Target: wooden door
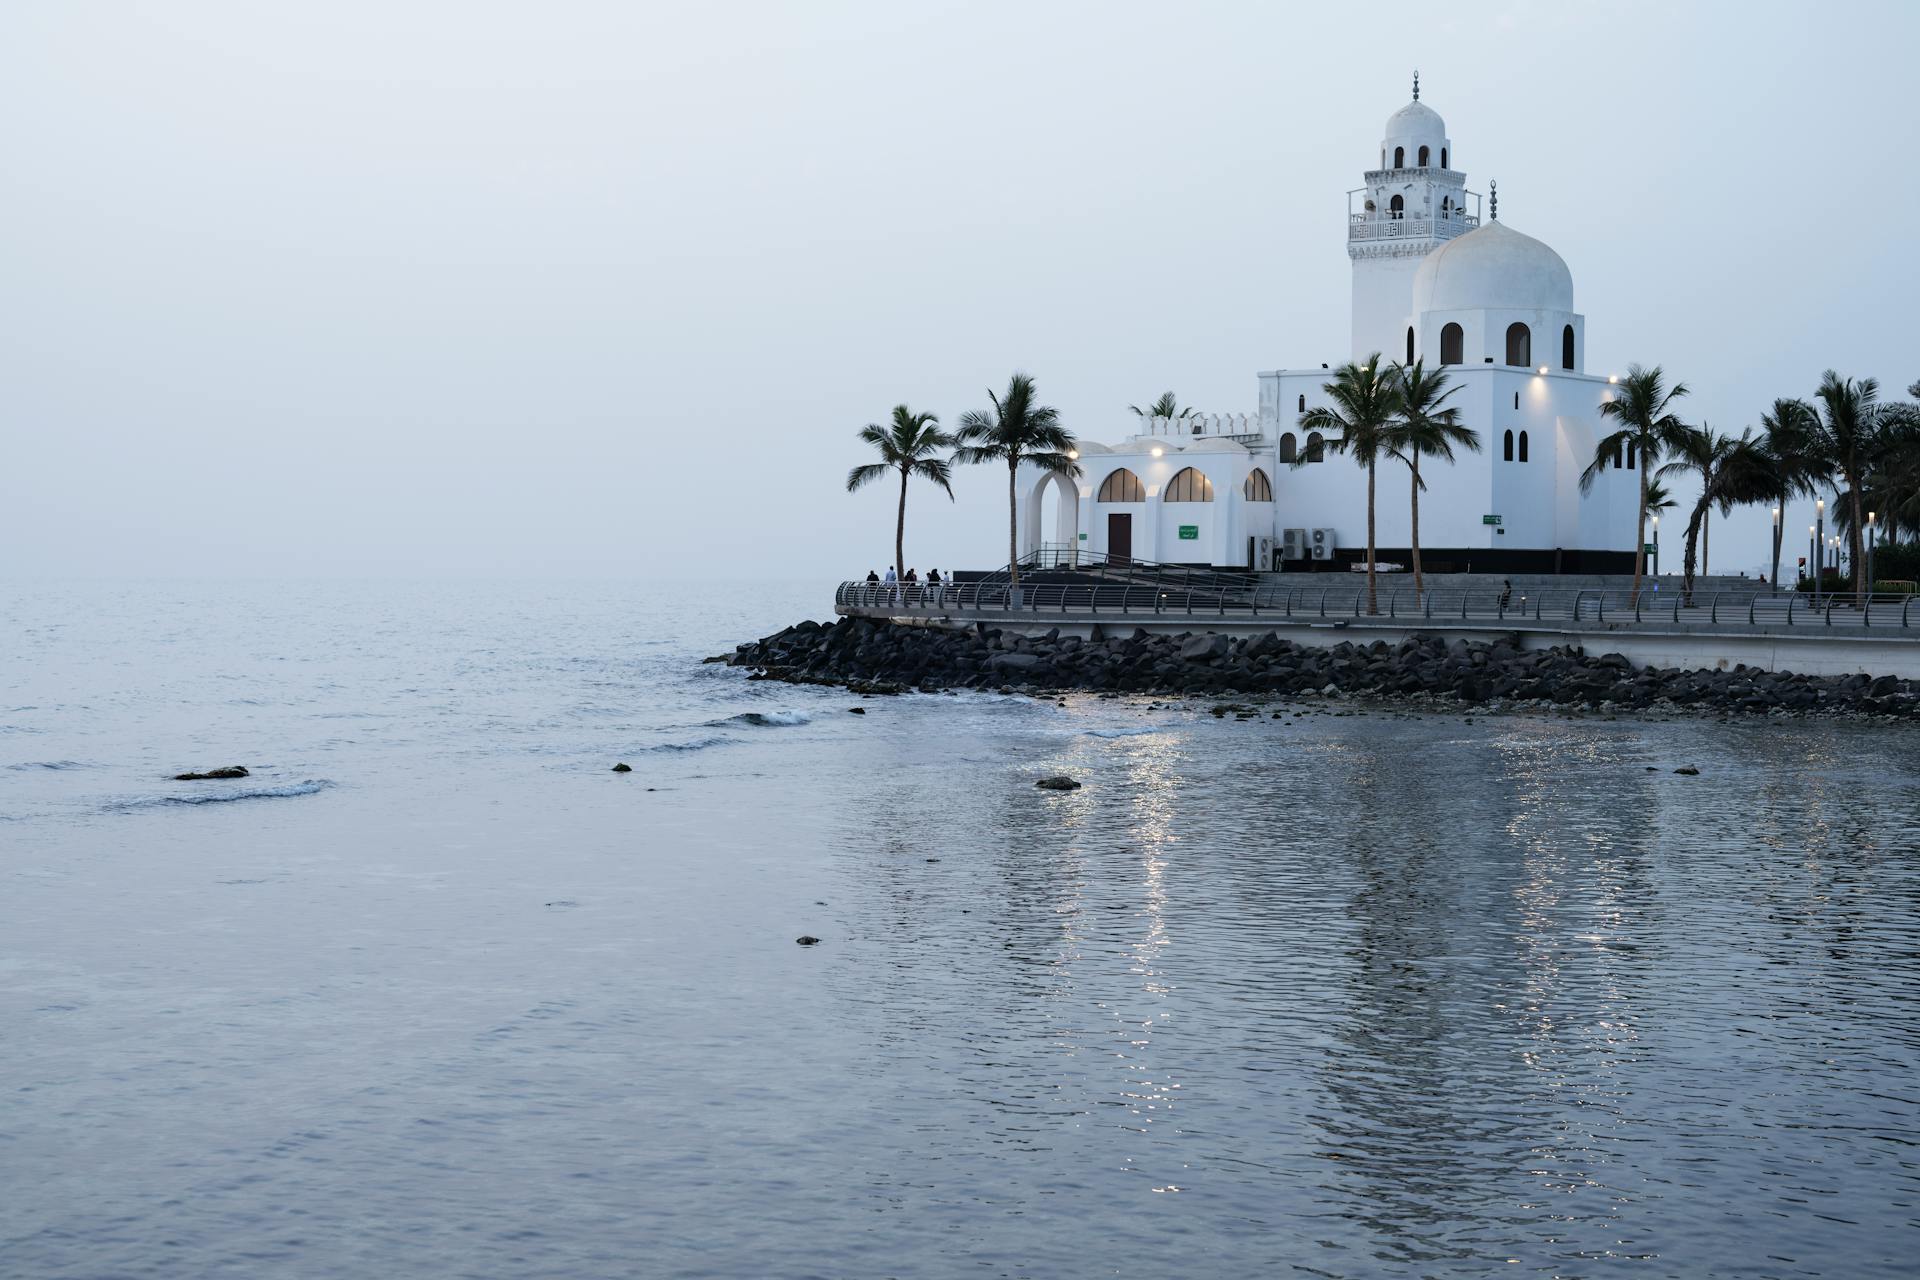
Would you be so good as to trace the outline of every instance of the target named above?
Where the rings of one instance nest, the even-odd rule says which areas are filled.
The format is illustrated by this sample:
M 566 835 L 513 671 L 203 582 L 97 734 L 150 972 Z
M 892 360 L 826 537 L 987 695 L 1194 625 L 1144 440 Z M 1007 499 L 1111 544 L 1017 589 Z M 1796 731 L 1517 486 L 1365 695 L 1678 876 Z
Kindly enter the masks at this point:
M 1107 532 L 1107 553 L 1110 558 L 1123 560 L 1131 558 L 1131 515 L 1123 513 L 1110 513 L 1108 517 Z

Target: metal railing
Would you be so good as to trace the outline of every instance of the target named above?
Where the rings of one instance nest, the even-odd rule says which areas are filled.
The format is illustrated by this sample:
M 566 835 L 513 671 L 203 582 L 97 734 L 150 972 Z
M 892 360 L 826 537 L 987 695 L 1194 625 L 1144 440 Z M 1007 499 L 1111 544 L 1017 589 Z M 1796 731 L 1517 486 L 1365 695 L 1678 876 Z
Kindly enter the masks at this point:
M 1082 564 L 1070 572 L 1034 565 L 1016 589 L 1003 571 L 974 582 L 941 585 L 846 582 L 836 591 L 836 609 L 902 616 L 1021 614 L 1125 618 L 1181 616 L 1305 622 L 1366 620 L 1374 622 L 1556 624 L 1602 628 L 1649 624 L 1874 630 L 1920 639 L 1920 596 L 1873 596 L 1858 608 L 1852 597 L 1823 597 L 1817 604 L 1803 594 L 1726 591 L 1685 593 L 1640 591 L 1637 601 L 1628 589 L 1460 590 L 1432 589 L 1416 596 L 1410 583 L 1384 587 L 1377 594 L 1377 614 L 1368 614 L 1365 586 L 1335 585 L 1269 586 L 1254 577 L 1099 559 L 1105 564 Z

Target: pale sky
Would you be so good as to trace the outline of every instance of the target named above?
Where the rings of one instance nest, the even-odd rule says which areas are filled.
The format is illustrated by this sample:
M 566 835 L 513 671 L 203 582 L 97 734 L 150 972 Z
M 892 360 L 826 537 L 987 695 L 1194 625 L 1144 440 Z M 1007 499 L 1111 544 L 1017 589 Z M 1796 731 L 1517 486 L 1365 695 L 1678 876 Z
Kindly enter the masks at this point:
M 0 150 L 8 195 L 0 260 L 0 575 L 448 575 L 839 578 L 890 558 L 894 491 L 843 494 L 845 470 L 868 459 L 853 433 L 903 401 L 952 421 L 1023 368 L 1079 436 L 1127 435 L 1127 406 L 1168 389 L 1207 412 L 1253 412 L 1257 370 L 1344 359 L 1349 317 L 1344 205 L 1417 68 L 1473 190 L 1499 179 L 1502 221 L 1554 246 L 1571 266 L 1593 372 L 1657 362 L 1692 385 L 1691 416 L 1736 431 L 1779 395 L 1809 395 L 1827 366 L 1902 390 L 1920 374 L 1912 313 L 1920 272 L 1904 223 L 1920 205 L 1911 72 L 1920 8 L 1909 4 L 1020 4 L 238 3 L 12 4 L 0 12 Z M 974 470 L 947 498 L 923 485 L 910 496 L 908 560 L 919 567 L 987 567 L 1004 560 L 1004 471 Z M 1715 540 L 1716 569 L 1760 566 L 1765 516 Z M 1788 563 L 1812 516 L 1789 512 Z

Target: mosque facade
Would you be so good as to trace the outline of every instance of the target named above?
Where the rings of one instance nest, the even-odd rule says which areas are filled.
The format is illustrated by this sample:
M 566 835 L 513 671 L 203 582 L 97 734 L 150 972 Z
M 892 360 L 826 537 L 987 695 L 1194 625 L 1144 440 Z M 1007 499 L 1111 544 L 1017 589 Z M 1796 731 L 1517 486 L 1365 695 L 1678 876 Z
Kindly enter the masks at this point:
M 1346 235 L 1352 270 L 1351 356 L 1441 365 L 1457 390 L 1446 402 L 1480 438 L 1479 453 L 1457 451 L 1453 462 L 1423 457 L 1420 530 L 1423 564 L 1431 571 L 1582 573 L 1631 571 L 1636 529 L 1640 461 L 1624 449 L 1584 494 L 1578 481 L 1608 428 L 1597 407 L 1617 390 L 1613 375 L 1586 369 L 1586 318 L 1575 310 L 1571 271 L 1556 251 L 1498 219 L 1497 186 L 1489 200 L 1468 189 L 1442 117 L 1421 101 L 1416 76 L 1412 100 L 1391 115 L 1363 186 L 1350 191 Z M 1324 389 L 1333 371 L 1323 365 L 1260 372 L 1258 412 L 1136 420 L 1137 434 L 1109 443 L 1079 442 L 1080 478 L 1022 469 L 1019 510 L 1020 549 L 1181 564 L 1291 571 L 1341 569 L 1365 558 L 1365 470 L 1298 426 L 1303 412 L 1331 402 Z M 1376 471 L 1376 541 L 1381 562 L 1402 565 L 1411 557 L 1410 472 L 1398 461 L 1383 458 Z

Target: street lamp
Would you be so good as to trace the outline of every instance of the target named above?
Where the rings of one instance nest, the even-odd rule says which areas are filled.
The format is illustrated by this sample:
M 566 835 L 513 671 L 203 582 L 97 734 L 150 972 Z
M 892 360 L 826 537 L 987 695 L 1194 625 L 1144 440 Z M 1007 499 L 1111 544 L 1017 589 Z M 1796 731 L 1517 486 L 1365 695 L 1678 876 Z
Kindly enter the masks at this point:
M 1817 607 L 1820 598 L 1825 566 L 1826 537 L 1824 533 L 1824 498 L 1816 499 L 1816 545 L 1819 550 L 1814 586 L 1814 600 Z
M 1876 531 L 1876 512 L 1869 511 L 1867 517 L 1866 568 L 1866 584 L 1868 595 L 1872 594 L 1875 582 L 1873 565 L 1874 557 L 1874 539 Z
M 1657 578 L 1659 571 L 1658 567 L 1659 561 L 1659 515 L 1652 515 L 1653 536 L 1653 573 Z

